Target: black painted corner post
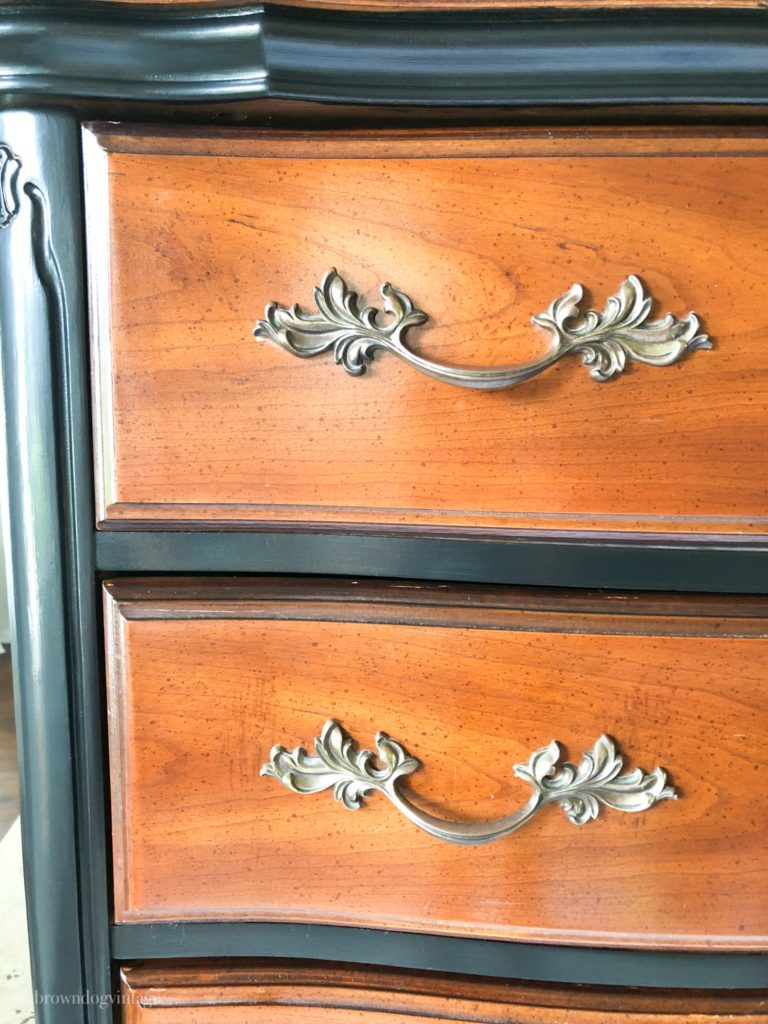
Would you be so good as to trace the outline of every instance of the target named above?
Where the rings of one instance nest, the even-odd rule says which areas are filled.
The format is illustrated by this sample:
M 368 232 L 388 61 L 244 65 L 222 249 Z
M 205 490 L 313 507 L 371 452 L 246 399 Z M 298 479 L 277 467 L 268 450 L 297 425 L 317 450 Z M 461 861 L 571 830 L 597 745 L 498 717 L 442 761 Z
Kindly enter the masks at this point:
M 13 110 L 0 113 L 0 319 L 8 485 L 4 521 L 14 623 L 12 648 L 21 777 L 21 816 L 36 1017 L 40 1024 L 79 1024 L 103 1014 L 109 987 L 104 874 L 103 833 L 98 714 L 94 697 L 94 585 L 90 502 L 79 136 L 77 120 L 68 113 Z

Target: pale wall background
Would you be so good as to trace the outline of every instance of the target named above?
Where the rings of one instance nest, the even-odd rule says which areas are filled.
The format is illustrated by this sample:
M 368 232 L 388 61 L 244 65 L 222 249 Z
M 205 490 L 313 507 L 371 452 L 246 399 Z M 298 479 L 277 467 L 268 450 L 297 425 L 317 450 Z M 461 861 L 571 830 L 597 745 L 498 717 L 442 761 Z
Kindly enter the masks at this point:
M 0 540 L 0 644 L 4 645 L 10 643 L 10 633 L 9 610 L 6 586 L 6 569 L 4 552 L 1 538 Z

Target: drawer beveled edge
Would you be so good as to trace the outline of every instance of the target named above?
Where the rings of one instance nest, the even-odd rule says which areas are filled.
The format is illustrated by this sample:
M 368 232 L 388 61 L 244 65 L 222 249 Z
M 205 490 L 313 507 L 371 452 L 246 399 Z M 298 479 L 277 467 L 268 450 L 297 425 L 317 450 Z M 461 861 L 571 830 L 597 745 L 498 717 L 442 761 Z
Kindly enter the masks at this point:
M 390 1012 L 417 1013 L 426 1009 L 430 1017 L 442 1010 L 453 1020 L 457 999 L 471 1020 L 511 1020 L 516 1007 L 528 1018 L 525 1011 L 559 1013 L 577 1011 L 595 1012 L 604 1020 L 603 1013 L 645 1013 L 668 1020 L 668 1014 L 715 1014 L 718 1021 L 722 1015 L 760 1015 L 765 1008 L 765 993 L 758 990 L 735 992 L 659 989 L 652 992 L 620 989 L 614 986 L 592 987 L 502 980 L 461 973 L 444 975 L 422 970 L 351 965 L 275 958 L 239 961 L 213 960 L 197 961 L 169 960 L 137 962 L 121 966 L 119 974 L 125 1002 L 142 1009 L 207 1005 L 246 1006 L 282 1005 L 286 1000 L 294 1005 L 365 1010 L 380 1006 Z
M 477 584 L 412 582 L 399 580 L 275 577 L 147 577 L 135 576 L 103 581 L 104 594 L 113 612 L 125 620 L 210 619 L 262 619 L 369 622 L 474 628 L 624 634 L 718 637 L 768 637 L 768 600 L 760 597 L 648 593 L 608 593 L 582 589 L 518 588 Z

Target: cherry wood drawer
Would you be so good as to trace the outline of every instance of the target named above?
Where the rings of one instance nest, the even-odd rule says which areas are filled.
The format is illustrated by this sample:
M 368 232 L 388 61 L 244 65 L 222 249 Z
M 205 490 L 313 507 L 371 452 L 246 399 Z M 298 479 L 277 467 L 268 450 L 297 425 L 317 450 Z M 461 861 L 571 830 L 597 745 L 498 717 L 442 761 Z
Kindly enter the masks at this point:
M 630 130 L 292 134 L 130 130 L 113 125 L 84 131 L 99 524 L 103 529 L 138 526 L 243 528 L 269 524 L 480 532 L 540 531 L 744 536 L 766 535 L 768 498 L 764 458 L 768 399 L 768 281 L 762 269 L 768 238 L 764 183 L 768 169 L 768 141 L 762 133 Z M 375 289 L 389 280 L 431 317 L 407 334 L 412 350 L 439 363 L 477 367 L 526 362 L 546 354 L 549 336 L 529 322 L 578 281 L 598 311 L 628 275 L 639 275 L 654 303 L 652 317 L 696 311 L 715 346 L 663 367 L 634 363 L 617 379 L 598 384 L 572 355 L 510 390 L 480 391 L 437 381 L 383 351 L 363 376 L 351 377 L 327 354 L 304 360 L 252 332 L 270 300 L 314 310 L 313 289 L 332 266 L 366 303 L 383 304 Z
M 214 580 L 123 580 L 105 585 L 116 918 L 119 922 L 234 919 L 315 922 L 563 943 L 681 948 L 765 949 L 768 930 L 768 801 L 760 780 L 766 768 L 768 622 L 764 600 L 649 597 L 411 584 Z M 557 805 L 542 807 L 519 831 L 483 845 L 461 845 L 426 834 L 377 791 L 352 813 L 326 793 L 299 794 L 260 774 L 274 744 L 308 746 L 331 717 L 366 747 L 382 729 L 422 765 L 399 782 L 401 792 L 428 813 L 462 826 L 499 819 L 527 803 L 532 786 L 512 771 L 555 738 L 576 763 L 604 732 L 615 739 L 629 769 L 666 769 L 678 797 L 633 814 L 604 806 L 598 818 L 577 828 Z M 353 788 L 335 792 L 354 803 Z
M 710 993 L 659 991 L 650 992 L 526 984 L 408 971 L 275 961 L 238 965 L 213 963 L 127 965 L 121 972 L 125 1024 L 192 1024 L 196 1022 L 294 1024 L 348 1022 L 464 1021 L 491 1024 L 626 1024 L 653 1022 L 665 1024 L 765 1024 L 768 1004 L 764 993 Z

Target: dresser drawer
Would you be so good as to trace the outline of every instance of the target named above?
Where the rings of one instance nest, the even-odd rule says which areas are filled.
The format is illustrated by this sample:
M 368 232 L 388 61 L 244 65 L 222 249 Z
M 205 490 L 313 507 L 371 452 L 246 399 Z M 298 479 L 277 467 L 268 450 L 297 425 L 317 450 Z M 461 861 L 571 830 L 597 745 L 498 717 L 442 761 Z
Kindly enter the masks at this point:
M 534 531 L 751 536 L 766 532 L 765 411 L 768 404 L 768 281 L 763 269 L 768 233 L 764 196 L 768 143 L 761 133 L 530 131 L 288 134 L 134 130 L 114 126 L 86 129 L 85 145 L 99 525 L 103 528 L 286 525 L 497 532 Z M 658 364 L 674 358 L 676 328 L 647 325 L 670 312 L 688 341 L 710 334 L 713 351 L 690 351 L 671 365 L 646 365 L 628 356 L 626 372 L 603 384 L 592 379 L 573 352 L 542 370 L 558 320 L 562 346 L 577 345 L 576 293 L 553 308 L 577 281 L 587 290 L 580 308 L 602 309 L 624 281 L 623 303 L 611 324 L 590 328 L 592 369 L 612 373 L 630 349 Z M 499 377 L 481 369 L 532 362 L 531 378 L 501 390 L 484 390 Z M 367 366 L 366 324 L 385 349 Z M 368 321 L 361 312 L 367 302 L 393 311 Z M 654 307 L 643 307 L 630 275 L 638 275 Z M 407 297 L 376 294 L 387 281 Z M 410 323 L 408 332 L 387 334 L 387 325 Z M 429 316 L 425 323 L 409 311 L 408 300 Z
M 764 1024 L 768 1005 L 764 993 L 647 992 L 501 982 L 458 975 L 446 979 L 437 974 L 374 968 L 359 969 L 292 961 L 261 962 L 235 966 L 218 963 L 186 964 L 141 964 L 122 968 L 121 976 L 125 1024 L 194 1024 L 201 1021 L 231 1024 L 307 1024 L 308 1020 L 331 1024 L 368 1024 L 429 1021 L 465 1021 L 486 1024 L 630 1024 Z
M 690 948 L 765 948 L 768 931 L 768 801 L 760 781 L 766 766 L 768 625 L 764 600 L 669 599 L 382 583 L 128 580 L 106 584 L 106 601 L 115 899 L 117 921 L 236 920 L 302 921 L 562 943 Z M 490 825 L 567 781 L 553 738 L 581 771 L 567 803 L 537 806 L 519 830 Z M 361 763 L 349 737 L 371 747 L 377 730 L 381 763 Z M 309 758 L 271 749 L 276 744 L 309 747 Z M 604 733 L 613 738 L 627 763 L 619 764 Z M 329 718 L 319 750 L 311 748 Z M 593 817 L 579 828 L 568 819 Z

